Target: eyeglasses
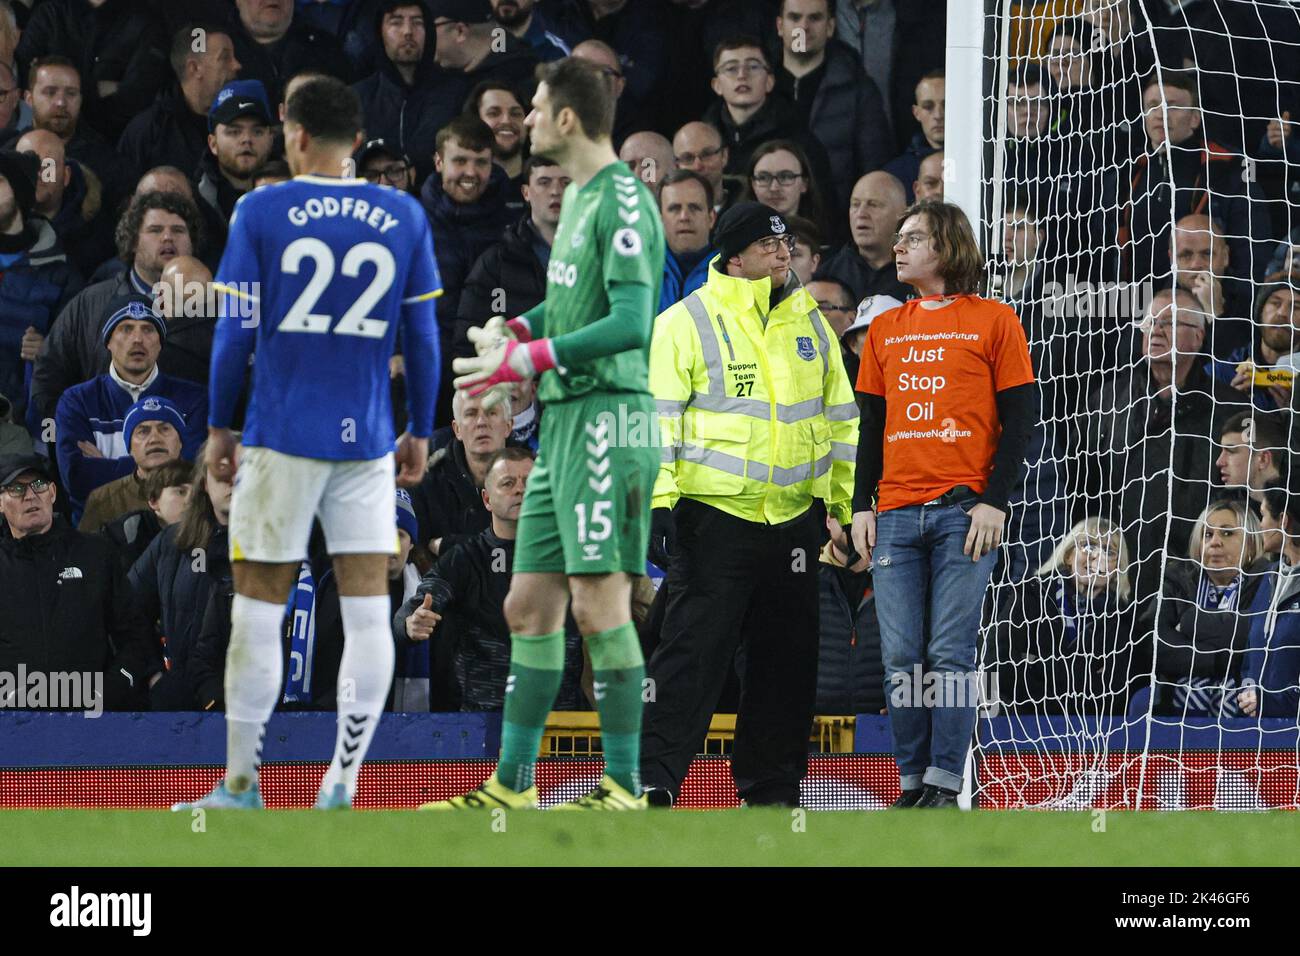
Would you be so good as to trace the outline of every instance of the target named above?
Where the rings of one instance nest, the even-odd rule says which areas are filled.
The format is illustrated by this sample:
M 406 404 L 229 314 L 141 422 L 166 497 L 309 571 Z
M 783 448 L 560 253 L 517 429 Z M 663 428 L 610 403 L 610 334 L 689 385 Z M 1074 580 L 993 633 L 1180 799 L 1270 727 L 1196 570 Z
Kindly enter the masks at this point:
M 1199 331 L 1203 328 L 1200 323 L 1194 322 L 1180 321 L 1176 323 L 1172 320 L 1168 318 L 1148 320 L 1150 328 L 1168 332 L 1176 324 L 1179 328 Z
M 624 74 L 618 70 L 608 67 L 602 67 L 598 69 L 606 78 L 613 79 L 622 78 Z
M 684 153 L 676 155 L 674 158 L 678 166 L 690 166 L 695 164 L 697 160 L 708 161 L 721 154 L 723 147 L 707 148 L 697 153 Z
M 912 232 L 907 234 L 897 233 L 892 236 L 892 242 L 893 246 L 904 245 L 907 249 L 914 250 L 920 247 L 923 243 L 931 238 L 930 234 L 918 232 Z
M 803 178 L 803 174 L 786 170 L 775 173 L 762 172 L 753 174 L 752 179 L 754 185 L 763 188 L 770 188 L 774 181 L 784 188 L 790 186 Z
M 50 480 L 37 478 L 28 483 L 15 482 L 3 487 L 4 493 L 9 497 L 16 500 L 25 499 L 28 489 L 39 495 L 49 489 L 51 485 Z
M 1082 540 L 1075 543 L 1077 548 L 1082 554 L 1093 556 L 1104 556 L 1114 560 L 1119 560 L 1119 549 L 1114 545 L 1095 540 Z
M 829 302 L 818 301 L 817 304 L 819 310 L 823 313 L 833 312 L 842 313 L 856 313 L 856 307 L 839 305 Z
M 761 73 L 768 72 L 768 66 L 762 61 L 755 59 L 749 59 L 742 62 L 732 61 L 723 65 L 716 71 L 718 75 L 733 79 L 742 74 Z
M 397 162 L 384 167 L 371 169 L 363 173 L 365 180 L 376 184 L 382 179 L 393 185 L 404 185 L 406 174 L 410 167 L 404 162 Z
M 789 252 L 793 252 L 795 241 L 795 236 L 770 236 L 756 241 L 756 243 L 762 252 L 770 254 L 776 252 L 783 246 Z
M 433 25 L 437 29 L 444 26 L 458 23 L 459 21 L 448 18 L 444 18 L 440 19 L 435 19 Z

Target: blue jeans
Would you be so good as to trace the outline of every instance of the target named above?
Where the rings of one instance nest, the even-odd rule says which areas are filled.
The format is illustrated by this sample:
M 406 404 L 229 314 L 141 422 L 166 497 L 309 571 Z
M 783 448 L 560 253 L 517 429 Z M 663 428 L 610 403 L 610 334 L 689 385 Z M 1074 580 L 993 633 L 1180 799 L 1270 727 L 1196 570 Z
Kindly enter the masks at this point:
M 967 512 L 978 502 L 973 498 L 955 505 L 916 505 L 883 512 L 877 518 L 877 542 L 873 552 L 873 576 L 885 675 L 885 691 L 902 790 L 916 789 L 924 784 L 959 790 L 974 729 L 977 643 L 983 600 L 996 560 L 996 550 L 976 562 L 961 552 L 971 523 Z

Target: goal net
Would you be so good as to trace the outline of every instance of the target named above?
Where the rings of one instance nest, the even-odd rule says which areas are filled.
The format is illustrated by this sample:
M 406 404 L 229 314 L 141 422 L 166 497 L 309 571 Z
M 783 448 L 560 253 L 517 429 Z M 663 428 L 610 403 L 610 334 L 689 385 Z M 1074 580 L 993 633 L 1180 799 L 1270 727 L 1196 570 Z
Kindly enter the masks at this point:
M 1008 547 L 993 581 L 979 653 L 984 699 L 974 754 L 973 792 L 980 805 L 1047 808 L 1246 809 L 1296 805 L 1300 693 L 1300 586 L 1277 563 L 1284 544 L 1272 507 L 1285 511 L 1292 375 L 1300 360 L 1300 276 L 1291 273 L 1300 150 L 1300 95 L 1300 6 L 1279 0 L 1083 0 L 1035 4 L 987 0 L 983 94 L 980 229 L 987 248 L 989 293 L 1014 305 L 1026 330 L 1040 385 L 1041 420 L 1020 492 L 1013 498 Z

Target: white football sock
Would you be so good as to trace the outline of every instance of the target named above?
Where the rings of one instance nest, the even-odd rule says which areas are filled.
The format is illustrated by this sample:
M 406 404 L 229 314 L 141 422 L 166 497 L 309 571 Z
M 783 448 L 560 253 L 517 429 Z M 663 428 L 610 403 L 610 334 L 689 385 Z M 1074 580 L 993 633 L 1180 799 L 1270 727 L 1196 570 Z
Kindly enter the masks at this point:
M 388 596 L 341 597 L 340 605 L 344 636 L 344 647 L 338 674 L 338 723 L 335 752 L 321 786 L 322 792 L 329 793 L 337 783 L 344 783 L 350 798 L 355 795 L 357 776 L 390 691 L 394 669 L 395 651 L 391 630 L 392 610 Z
M 282 633 L 285 606 L 236 594 L 232 606 L 232 627 L 224 678 L 227 722 L 227 760 L 226 787 L 233 792 L 241 792 L 250 788 L 256 781 L 262 755 L 262 744 L 266 722 L 273 711 L 280 692 L 283 666 Z

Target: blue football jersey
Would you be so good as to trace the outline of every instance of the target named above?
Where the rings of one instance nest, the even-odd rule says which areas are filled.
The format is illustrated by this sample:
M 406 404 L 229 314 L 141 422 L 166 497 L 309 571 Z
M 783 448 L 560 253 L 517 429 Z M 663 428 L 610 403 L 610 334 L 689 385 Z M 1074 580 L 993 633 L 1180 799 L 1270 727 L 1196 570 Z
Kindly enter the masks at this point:
M 251 391 L 242 443 L 303 457 L 336 460 L 375 459 L 394 450 L 389 365 L 400 327 L 405 358 L 412 435 L 430 435 L 439 366 L 434 299 L 441 291 L 430 226 L 420 203 L 404 192 L 356 179 L 300 176 L 290 181 L 259 188 L 237 201 L 215 285 L 226 298 L 216 329 L 212 362 L 210 425 L 227 428 L 233 418 L 250 353 L 254 355 Z

